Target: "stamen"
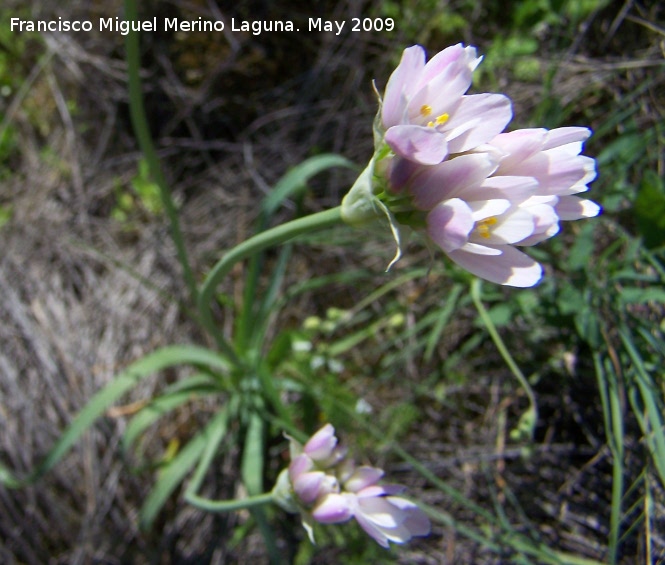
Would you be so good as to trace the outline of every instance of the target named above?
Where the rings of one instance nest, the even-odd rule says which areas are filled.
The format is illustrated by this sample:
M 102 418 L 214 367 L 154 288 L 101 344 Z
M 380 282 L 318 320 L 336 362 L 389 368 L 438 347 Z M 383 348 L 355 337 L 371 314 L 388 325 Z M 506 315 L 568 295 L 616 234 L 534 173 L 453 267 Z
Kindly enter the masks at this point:
M 424 105 L 422 105 L 420 109 L 420 114 L 424 117 L 425 117 L 431 114 L 432 110 L 432 107 L 426 104 Z
M 497 218 L 492 216 L 479 221 L 476 226 L 476 230 L 480 236 L 487 239 L 491 237 L 491 232 L 490 227 L 497 223 Z
M 449 120 L 449 116 L 450 117 L 448 113 L 445 113 L 440 115 L 433 121 L 429 121 L 427 124 L 428 127 L 433 127 L 441 125 L 445 123 Z

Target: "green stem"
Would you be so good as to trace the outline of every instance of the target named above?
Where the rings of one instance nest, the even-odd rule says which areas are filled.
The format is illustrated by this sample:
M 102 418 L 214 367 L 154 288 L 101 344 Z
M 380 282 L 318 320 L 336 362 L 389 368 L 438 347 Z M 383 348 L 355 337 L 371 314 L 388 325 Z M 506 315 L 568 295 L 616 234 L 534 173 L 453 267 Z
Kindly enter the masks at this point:
M 160 166 L 159 160 L 152 140 L 144 108 L 140 75 L 140 64 L 139 33 L 130 30 L 126 37 L 126 53 L 128 69 L 130 108 L 131 119 L 134 131 L 138 141 L 139 147 L 148 164 L 150 174 L 158 186 L 161 200 L 170 223 L 171 235 L 175 245 L 178 258 L 183 270 L 184 279 L 189 291 L 191 301 L 195 304 L 197 299 L 197 291 L 195 281 L 186 250 L 180 226 L 176 207 Z M 135 0 L 124 0 L 125 18 L 130 22 L 138 19 L 137 9 Z
M 222 500 L 216 501 L 200 497 L 192 493 L 187 494 L 185 498 L 188 503 L 202 510 L 210 512 L 229 512 L 239 510 L 252 508 L 272 503 L 274 502 L 274 497 L 271 492 L 235 500 Z
M 500 336 L 481 300 L 481 289 L 482 281 L 476 277 L 471 285 L 471 296 L 474 303 L 485 326 L 499 352 L 506 363 L 525 391 L 529 400 L 533 417 L 533 422 L 531 426 L 531 434 L 536 421 L 538 413 L 536 399 L 532 389 L 526 378 L 512 357 Z
M 277 246 L 300 235 L 324 229 L 341 223 L 340 206 L 290 221 L 257 234 L 234 247 L 215 264 L 200 288 L 197 305 L 200 320 L 205 329 L 216 339 L 219 347 L 225 350 L 224 340 L 214 323 L 211 312 L 211 306 L 217 286 L 230 271 L 235 264 L 267 248 Z

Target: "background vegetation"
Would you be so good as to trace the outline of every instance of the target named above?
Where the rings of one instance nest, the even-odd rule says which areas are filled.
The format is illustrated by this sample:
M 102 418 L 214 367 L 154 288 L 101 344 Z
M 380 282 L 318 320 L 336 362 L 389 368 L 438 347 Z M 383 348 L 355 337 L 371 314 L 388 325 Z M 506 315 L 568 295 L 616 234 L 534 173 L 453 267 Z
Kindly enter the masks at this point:
M 371 79 L 382 89 L 404 46 L 419 42 L 432 53 L 459 40 L 476 46 L 485 56 L 474 89 L 507 93 L 515 101 L 514 127 L 587 125 L 595 129 L 586 152 L 598 159 L 599 175 L 589 195 L 604 206 L 603 218 L 566 226 L 564 234 L 532 251 L 549 267 L 545 281 L 533 291 L 473 285 L 470 277 L 414 239 L 404 260 L 389 275 L 383 272 L 394 251 L 388 238 L 339 229 L 298 242 L 290 256 L 269 252 L 255 277 L 255 297 L 274 297 L 263 328 L 270 367 L 294 386 L 287 396 L 299 410 L 294 416 L 305 433 L 330 420 L 358 458 L 381 467 L 430 509 L 435 523 L 432 536 L 386 552 L 366 539 L 355 525 L 319 529 L 317 546 L 310 546 L 296 518 L 271 510 L 268 519 L 283 556 L 294 563 L 656 563 L 665 560 L 664 312 L 665 169 L 665 14 L 660 2 L 532 0 L 503 3 L 464 0 L 267 2 L 155 1 L 141 3 L 141 16 L 303 21 L 307 18 L 392 17 L 397 25 L 392 33 L 145 33 L 141 38 L 145 102 L 158 154 L 177 203 L 190 260 L 198 277 L 206 272 L 223 252 L 254 232 L 266 196 L 281 178 L 306 158 L 334 152 L 363 167 L 372 153 L 371 125 L 376 108 Z M 156 186 L 139 151 L 130 123 L 124 43 L 120 33 L 11 33 L 8 19 L 92 19 L 121 15 L 119 2 L 8 2 L 0 11 L 0 462 L 24 474 L 40 462 L 84 403 L 133 361 L 165 344 L 207 342 L 186 311 L 187 294 Z M 207 514 L 187 504 L 177 483 L 147 525 L 144 509 L 154 485 L 217 411 L 224 399 L 188 394 L 166 418 L 137 424 L 133 418 L 154 397 L 173 390 L 193 373 L 174 368 L 144 381 L 105 414 L 61 462 L 33 486 L 19 490 L 0 489 L 0 559 L 4 563 L 224 563 L 269 561 L 265 544 L 249 513 Z M 307 188 L 276 206 L 272 223 L 337 205 L 358 172 L 338 166 L 308 179 Z M 239 327 L 250 268 L 238 265 L 220 289 L 216 320 L 226 333 L 254 334 Z M 244 444 L 232 444 L 204 485 L 206 496 L 225 499 L 246 494 L 237 487 Z M 277 421 L 268 431 L 265 445 L 267 489 L 285 462 L 286 446 Z M 532 430 L 529 399 L 492 338 L 494 328 L 535 392 L 539 416 Z

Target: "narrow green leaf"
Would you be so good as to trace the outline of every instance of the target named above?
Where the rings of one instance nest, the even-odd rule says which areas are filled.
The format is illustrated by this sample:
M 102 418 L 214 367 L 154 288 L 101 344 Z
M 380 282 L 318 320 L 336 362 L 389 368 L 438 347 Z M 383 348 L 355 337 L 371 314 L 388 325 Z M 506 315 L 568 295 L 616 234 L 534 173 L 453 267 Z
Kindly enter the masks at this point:
M 306 183 L 310 178 L 323 171 L 334 167 L 355 168 L 355 165 L 344 157 L 334 154 L 324 154 L 312 157 L 304 161 L 289 171 L 281 178 L 270 192 L 264 199 L 261 206 L 262 210 L 267 216 L 271 216 L 287 198 L 292 197 L 306 188 Z
M 243 482 L 249 494 L 254 495 L 261 493 L 263 486 L 263 476 L 264 458 L 263 454 L 264 442 L 263 436 L 264 432 L 264 423 L 259 414 L 253 413 L 251 417 L 245 439 L 242 458 L 241 471 Z
M 446 299 L 445 304 L 437 313 L 437 318 L 434 326 L 427 339 L 427 343 L 424 355 L 425 362 L 430 362 L 436 347 L 440 342 L 442 334 L 455 309 L 459 297 L 463 288 L 461 284 L 455 284 Z
M 142 528 L 146 529 L 150 528 L 160 510 L 186 475 L 197 463 L 203 454 L 206 447 L 215 430 L 225 426 L 227 411 L 222 408 L 202 431 L 192 438 L 166 466 L 160 470 L 158 479 L 140 510 L 140 523 Z
M 659 402 L 658 391 L 645 366 L 642 358 L 625 328 L 620 328 L 619 333 L 626 349 L 632 361 L 636 374 L 636 381 L 641 397 L 645 412 L 645 418 L 641 418 L 638 410 L 636 408 L 636 414 L 642 426 L 642 430 L 661 481 L 662 485 L 665 486 L 665 433 L 663 427 L 661 402 Z
M 186 380 L 181 383 L 177 383 L 178 387 L 155 398 L 138 412 L 130 421 L 123 436 L 123 449 L 128 450 L 135 441 L 146 429 L 163 416 L 172 410 L 206 393 L 215 392 L 216 390 L 214 385 L 207 376 L 198 375 L 196 379 L 192 378 Z

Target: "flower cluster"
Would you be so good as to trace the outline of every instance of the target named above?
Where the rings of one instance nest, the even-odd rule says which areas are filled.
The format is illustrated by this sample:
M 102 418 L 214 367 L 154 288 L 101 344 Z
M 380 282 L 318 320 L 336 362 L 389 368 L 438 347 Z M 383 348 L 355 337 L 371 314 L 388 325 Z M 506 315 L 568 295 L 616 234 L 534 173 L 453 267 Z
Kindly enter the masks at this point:
M 419 46 L 406 48 L 400 63 L 389 79 L 377 121 L 377 148 L 370 165 L 342 203 L 343 218 L 351 223 L 360 223 L 374 215 L 388 215 L 395 234 L 404 225 L 424 229 L 430 239 L 456 263 L 476 275 L 496 283 L 522 287 L 534 286 L 542 276 L 542 266 L 514 246 L 529 246 L 555 235 L 559 230 L 559 221 L 596 216 L 601 210 L 596 203 L 573 196 L 586 190 L 596 174 L 594 160 L 581 154 L 583 143 L 590 135 L 588 128 L 526 129 L 502 133 L 512 117 L 511 100 L 500 94 L 467 94 L 474 70 L 481 61 L 473 47 L 459 45 L 447 48 L 427 62 L 424 49 Z
M 345 522 L 354 518 L 367 534 L 384 547 L 389 547 L 389 542 L 403 543 L 415 536 L 427 536 L 430 531 L 430 520 L 414 503 L 397 496 L 405 489 L 397 485 L 382 485 L 378 484 L 383 475 L 383 470 L 368 466 L 357 467 L 346 455 L 346 451 L 339 446 L 333 425 L 327 424 L 311 437 L 304 446 L 291 439 L 291 464 L 280 475 L 273 491 L 274 500 L 288 511 L 301 513 L 304 526 L 313 542 L 313 523 L 332 524 Z

